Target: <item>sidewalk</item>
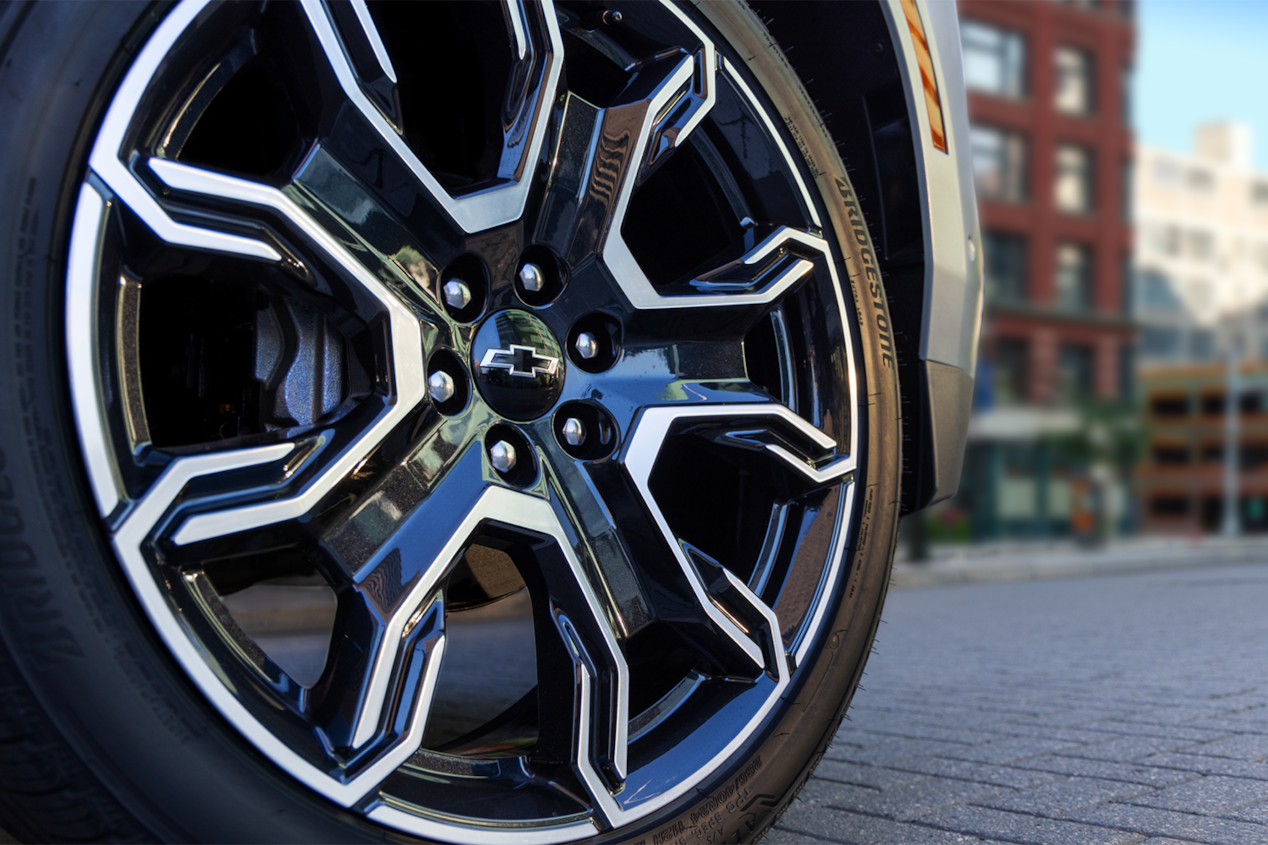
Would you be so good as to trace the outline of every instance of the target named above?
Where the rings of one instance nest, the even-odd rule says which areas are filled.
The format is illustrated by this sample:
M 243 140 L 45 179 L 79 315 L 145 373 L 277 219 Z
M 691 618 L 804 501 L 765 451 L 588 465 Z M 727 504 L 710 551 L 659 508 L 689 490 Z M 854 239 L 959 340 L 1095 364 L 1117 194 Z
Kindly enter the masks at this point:
M 934 546 L 929 560 L 917 563 L 907 558 L 906 550 L 900 547 L 894 566 L 892 586 L 896 588 L 932 587 L 951 584 L 1023 581 L 1160 571 L 1268 562 L 1268 537 L 1228 538 L 1215 536 L 1173 537 L 1152 537 L 1115 538 L 1096 548 L 1080 547 L 1070 541 L 1042 541 Z

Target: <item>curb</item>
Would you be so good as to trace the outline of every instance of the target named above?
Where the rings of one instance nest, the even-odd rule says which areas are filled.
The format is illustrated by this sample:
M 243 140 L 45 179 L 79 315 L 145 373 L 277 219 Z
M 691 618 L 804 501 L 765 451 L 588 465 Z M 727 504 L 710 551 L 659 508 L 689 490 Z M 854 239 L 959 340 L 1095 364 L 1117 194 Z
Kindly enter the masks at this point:
M 1144 573 L 1268 563 L 1268 544 L 1193 544 L 1181 541 L 1175 544 L 1161 547 L 1080 552 L 1064 551 L 1060 552 L 1046 551 L 1034 555 L 989 559 L 962 558 L 919 564 L 908 561 L 895 562 L 890 586 L 899 589 L 922 588 L 962 584 L 1001 583 Z

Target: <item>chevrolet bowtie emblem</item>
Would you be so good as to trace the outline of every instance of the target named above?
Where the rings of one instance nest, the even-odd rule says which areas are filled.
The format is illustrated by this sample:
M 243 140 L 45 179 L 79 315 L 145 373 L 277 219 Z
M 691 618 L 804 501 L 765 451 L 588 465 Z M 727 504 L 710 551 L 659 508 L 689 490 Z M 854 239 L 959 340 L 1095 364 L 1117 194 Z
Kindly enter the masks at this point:
M 511 344 L 509 349 L 488 349 L 480 362 L 480 370 L 485 371 L 493 369 L 508 369 L 510 376 L 534 377 L 539 374 L 554 375 L 558 369 L 559 359 L 538 355 L 534 347 Z

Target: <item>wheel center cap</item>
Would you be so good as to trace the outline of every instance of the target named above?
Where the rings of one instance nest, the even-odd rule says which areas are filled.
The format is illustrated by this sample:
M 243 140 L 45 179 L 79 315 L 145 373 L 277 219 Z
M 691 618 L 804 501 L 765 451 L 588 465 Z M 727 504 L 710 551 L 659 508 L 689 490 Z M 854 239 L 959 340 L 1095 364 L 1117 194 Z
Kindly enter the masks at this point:
M 507 310 L 490 315 L 477 331 L 472 348 L 472 372 L 480 394 L 496 412 L 512 420 L 527 421 L 542 416 L 554 405 L 562 391 L 566 362 L 558 341 L 543 322 L 527 312 L 518 310 Z

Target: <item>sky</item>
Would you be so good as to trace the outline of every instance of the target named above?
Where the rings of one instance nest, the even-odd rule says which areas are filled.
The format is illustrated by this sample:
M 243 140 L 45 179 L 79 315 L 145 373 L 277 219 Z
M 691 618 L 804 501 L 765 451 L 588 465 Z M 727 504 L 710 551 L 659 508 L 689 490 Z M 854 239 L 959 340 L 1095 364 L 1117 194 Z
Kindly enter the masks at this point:
M 1193 126 L 1205 122 L 1234 119 L 1250 125 L 1253 135 L 1252 167 L 1268 173 L 1268 3 L 1263 0 L 1140 0 L 1138 7 L 1138 31 L 1134 116 L 1137 140 L 1146 145 L 1183 152 L 1191 151 Z

